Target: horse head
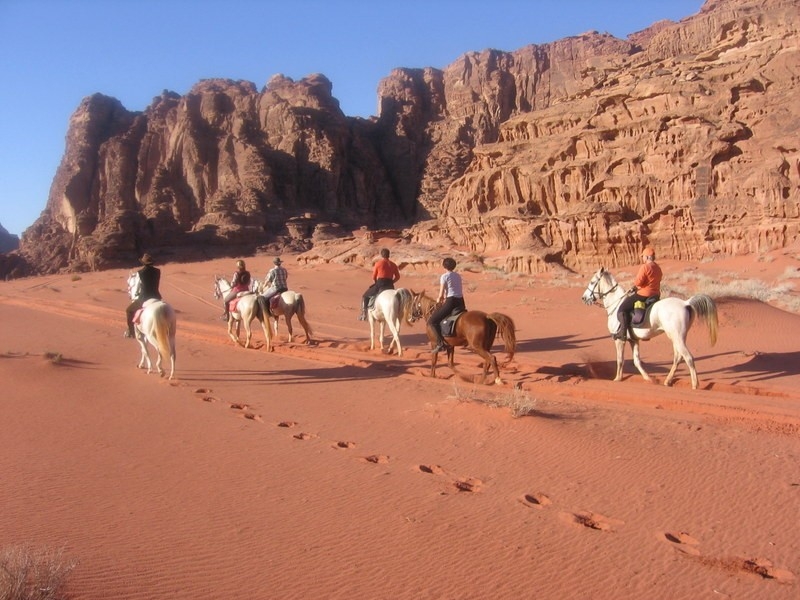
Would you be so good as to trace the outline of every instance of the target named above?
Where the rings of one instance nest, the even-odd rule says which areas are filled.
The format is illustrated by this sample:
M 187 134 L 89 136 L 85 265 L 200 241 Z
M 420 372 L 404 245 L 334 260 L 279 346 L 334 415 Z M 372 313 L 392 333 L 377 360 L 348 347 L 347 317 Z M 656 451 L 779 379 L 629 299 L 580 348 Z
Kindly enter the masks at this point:
M 582 296 L 582 300 L 586 305 L 591 305 L 597 302 L 601 302 L 607 295 L 617 289 L 618 285 L 612 274 L 603 267 L 599 267 L 601 268 L 594 274 Z
M 230 290 L 230 286 L 225 278 L 217 275 L 214 275 L 214 295 L 215 299 L 221 299 L 228 290 Z
M 426 295 L 425 291 L 417 292 L 411 289 L 412 298 L 411 317 L 409 321 L 411 324 L 418 320 L 427 318 L 434 310 L 436 303 L 433 299 Z

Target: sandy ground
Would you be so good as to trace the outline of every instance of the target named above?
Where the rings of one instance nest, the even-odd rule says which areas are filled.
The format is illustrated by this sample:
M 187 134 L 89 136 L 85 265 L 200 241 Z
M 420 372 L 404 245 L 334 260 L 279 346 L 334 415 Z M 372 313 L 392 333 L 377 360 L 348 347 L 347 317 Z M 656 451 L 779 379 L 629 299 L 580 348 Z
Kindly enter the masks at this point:
M 754 300 L 718 299 L 720 338 L 713 348 L 701 323 L 688 336 L 700 377 L 700 389 L 692 390 L 685 365 L 672 388 L 660 385 L 671 364 L 672 346 L 664 335 L 643 345 L 642 356 L 656 383 L 645 383 L 628 360 L 623 382 L 612 382 L 614 352 L 601 307 L 585 307 L 579 299 L 591 275 L 512 277 L 489 273 L 464 273 L 468 308 L 506 313 L 516 321 L 517 355 L 502 368 L 503 385 L 482 385 L 471 380 L 481 372 L 476 355 L 456 350 L 457 376 L 445 365 L 431 378 L 428 345 L 422 324 L 402 327 L 403 357 L 369 350 L 369 325 L 356 320 L 358 302 L 371 277 L 366 269 L 343 265 L 301 266 L 287 256 L 291 288 L 304 294 L 314 339 L 308 346 L 297 322 L 292 344 L 282 322 L 274 353 L 266 352 L 262 331 L 255 329 L 253 350 L 238 347 L 227 337 L 213 293 L 213 274 L 231 275 L 234 260 L 162 265 L 162 292 L 178 313 L 177 377 L 171 382 L 137 369 L 139 345 L 123 338 L 126 271 L 43 277 L 0 283 L 0 375 L 4 391 L 0 405 L 0 542 L 59 548 L 79 563 L 68 580 L 75 599 L 137 598 L 208 599 L 249 598 L 404 599 L 561 598 L 799 598 L 800 587 L 800 315 Z M 764 260 L 732 259 L 691 266 L 662 261 L 667 281 L 689 268 L 712 277 L 754 279 L 778 286 L 800 265 L 797 252 L 783 252 Z M 403 273 L 402 286 L 435 294 L 438 273 Z M 255 276 L 263 277 L 272 257 L 247 258 Z M 512 416 L 512 404 L 528 406 L 527 416 Z M 616 274 L 629 285 L 636 268 Z M 503 362 L 502 343 L 494 351 Z

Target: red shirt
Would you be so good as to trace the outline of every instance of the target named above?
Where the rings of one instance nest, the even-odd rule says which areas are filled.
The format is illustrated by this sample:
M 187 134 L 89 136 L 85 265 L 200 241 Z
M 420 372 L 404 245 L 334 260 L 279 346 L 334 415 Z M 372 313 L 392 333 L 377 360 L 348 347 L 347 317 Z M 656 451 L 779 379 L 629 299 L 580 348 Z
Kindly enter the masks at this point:
M 648 297 L 660 295 L 660 285 L 662 278 L 662 271 L 658 264 L 652 261 L 646 261 L 640 268 L 635 279 L 634 284 L 637 289 L 637 294 L 643 297 Z
M 373 271 L 373 280 L 382 279 L 389 279 L 395 282 L 401 277 L 397 265 L 388 259 L 382 258 L 375 264 Z

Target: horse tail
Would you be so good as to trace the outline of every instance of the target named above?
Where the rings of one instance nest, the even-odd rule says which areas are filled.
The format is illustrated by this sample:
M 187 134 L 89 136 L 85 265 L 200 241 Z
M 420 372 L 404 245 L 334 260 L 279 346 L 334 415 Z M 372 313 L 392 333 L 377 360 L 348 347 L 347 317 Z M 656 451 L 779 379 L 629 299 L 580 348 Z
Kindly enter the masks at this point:
M 718 315 L 716 305 L 711 297 L 705 294 L 698 294 L 691 297 L 687 302 L 693 316 L 695 316 L 706 323 L 709 333 L 710 342 L 712 346 L 716 343 L 718 326 Z
M 173 341 L 176 333 L 176 321 L 174 311 L 169 304 L 163 303 L 160 306 L 156 307 L 154 316 L 155 324 L 155 335 L 159 352 L 164 360 L 169 357 L 174 363 L 176 353 Z
M 307 338 L 310 338 L 313 334 L 313 332 L 310 325 L 306 319 L 305 314 L 305 302 L 303 296 L 299 293 L 295 293 L 296 307 L 295 312 L 301 325 L 307 333 Z
M 261 295 L 257 295 L 255 315 L 259 322 L 263 324 L 265 319 L 268 319 L 269 313 L 268 301 Z
M 413 297 L 410 291 L 405 288 L 399 288 L 397 291 L 397 297 L 400 303 L 400 308 L 401 320 L 406 321 L 409 325 L 413 324 L 412 318 L 413 314 Z
M 514 357 L 516 346 L 515 325 L 513 320 L 509 317 L 501 313 L 491 313 L 486 316 L 497 325 L 498 331 L 504 342 L 505 350 L 508 355 L 507 362 L 510 362 Z

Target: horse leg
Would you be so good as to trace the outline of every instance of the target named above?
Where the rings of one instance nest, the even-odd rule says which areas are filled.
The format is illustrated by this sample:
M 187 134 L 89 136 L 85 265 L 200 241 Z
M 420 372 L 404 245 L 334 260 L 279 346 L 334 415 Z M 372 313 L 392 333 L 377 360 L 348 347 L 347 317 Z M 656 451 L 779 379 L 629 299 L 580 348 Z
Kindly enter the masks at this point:
M 625 342 L 621 340 L 615 340 L 616 356 L 616 361 L 617 365 L 616 374 L 614 381 L 621 381 L 622 379 L 623 368 L 624 358 Z
M 686 345 L 684 340 L 679 337 L 674 338 L 676 339 L 672 339 L 673 345 L 673 365 L 664 383 L 667 386 L 671 384 L 681 358 L 682 358 L 689 368 L 690 372 L 693 389 L 697 389 L 699 384 L 693 356 Z
M 228 320 L 228 334 L 234 343 L 238 345 L 239 343 L 238 335 L 239 329 L 238 321 L 235 320 L 231 313 Z M 236 333 L 233 332 L 234 323 L 236 323 Z
M 491 366 L 495 375 L 494 383 L 499 385 L 503 383 L 500 377 L 498 364 L 495 357 L 491 353 L 491 352 L 482 348 L 472 348 L 477 354 L 483 358 L 483 368 L 482 383 L 486 384 L 486 378 L 488 374 L 489 368 Z
M 162 367 L 162 356 L 158 346 L 158 342 L 155 338 L 151 338 L 151 343 L 154 347 L 156 356 L 156 362 L 155 366 L 158 373 L 160 377 L 163 377 L 165 373 Z
M 631 339 L 630 341 L 632 348 L 633 362 L 645 381 L 651 382 L 652 380 L 646 372 L 641 362 L 640 355 L 640 344 L 638 340 Z
M 304 308 L 303 310 L 301 306 L 301 309 L 296 312 L 299 321 L 305 333 L 306 343 L 311 343 L 311 336 L 310 327 L 305 317 L 304 312 Z
M 144 335 L 136 329 L 137 337 L 137 341 L 139 342 L 141 351 L 140 360 L 136 368 L 143 369 L 147 364 L 147 371 L 149 375 L 151 367 L 149 354 L 147 350 L 146 342 L 142 339 Z
M 370 333 L 370 350 L 374 350 L 374 336 L 375 322 L 373 317 L 370 313 L 369 317 Z
M 288 335 L 288 342 L 292 342 L 293 338 L 292 317 L 291 312 L 285 312 L 284 315 L 287 327 Z
M 394 321 L 389 319 L 388 324 L 389 328 L 392 334 L 392 341 L 389 346 L 388 353 L 391 354 L 392 347 L 396 345 L 398 353 L 398 356 L 402 356 L 402 349 L 399 337 L 399 329 L 400 325 L 399 320 Z
M 252 332 L 250 318 L 243 315 L 242 319 L 244 326 L 246 336 L 245 345 L 244 343 L 245 350 L 249 348 L 252 335 Z

